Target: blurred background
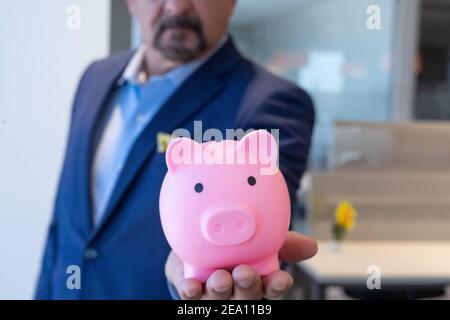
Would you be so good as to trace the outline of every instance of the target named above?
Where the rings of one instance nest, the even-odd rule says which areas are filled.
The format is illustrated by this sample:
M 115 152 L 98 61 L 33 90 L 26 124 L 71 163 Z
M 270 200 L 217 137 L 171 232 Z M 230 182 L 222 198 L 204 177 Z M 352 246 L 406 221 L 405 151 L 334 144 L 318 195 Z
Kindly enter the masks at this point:
M 271 71 L 304 87 L 315 100 L 317 119 L 308 172 L 304 177 L 298 195 L 301 205 L 294 218 L 293 227 L 318 239 L 320 247 L 318 257 L 293 267 L 297 285 L 287 298 L 342 299 L 371 297 L 448 298 L 447 287 L 450 283 L 450 42 L 450 0 L 238 0 L 238 6 L 230 31 L 242 52 Z M 0 143 L 0 299 L 28 299 L 32 297 L 64 152 L 73 95 L 82 72 L 89 62 L 119 51 L 138 47 L 140 38 L 136 22 L 131 19 L 122 0 L 17 0 L 4 2 L 0 15 Z M 357 214 L 354 228 L 346 233 L 344 239 L 337 239 L 334 226 L 338 209 L 344 201 Z M 376 275 L 381 273 L 381 290 L 370 290 L 369 281 L 377 286 Z

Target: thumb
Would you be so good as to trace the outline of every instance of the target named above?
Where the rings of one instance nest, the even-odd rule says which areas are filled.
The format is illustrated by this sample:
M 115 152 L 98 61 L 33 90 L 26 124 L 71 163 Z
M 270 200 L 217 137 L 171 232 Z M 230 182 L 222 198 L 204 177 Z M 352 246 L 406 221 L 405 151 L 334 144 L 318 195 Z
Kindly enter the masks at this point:
M 304 236 L 297 232 L 289 231 L 285 241 L 279 253 L 279 258 L 284 261 L 290 263 L 296 263 L 300 261 L 308 259 L 312 257 L 316 254 L 318 250 L 318 246 L 316 241 L 309 237 Z

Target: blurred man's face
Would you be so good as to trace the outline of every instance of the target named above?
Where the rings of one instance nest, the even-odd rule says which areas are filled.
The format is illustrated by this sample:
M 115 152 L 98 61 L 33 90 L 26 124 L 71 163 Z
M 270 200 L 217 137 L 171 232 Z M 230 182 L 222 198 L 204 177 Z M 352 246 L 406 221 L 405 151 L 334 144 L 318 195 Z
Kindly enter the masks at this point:
M 200 56 L 207 50 L 217 45 L 223 36 L 227 31 L 229 20 L 233 12 L 236 0 L 127 0 L 128 6 L 131 13 L 138 19 L 143 37 L 144 42 L 148 47 L 152 47 L 159 52 L 166 58 L 172 61 L 179 62 L 188 62 Z

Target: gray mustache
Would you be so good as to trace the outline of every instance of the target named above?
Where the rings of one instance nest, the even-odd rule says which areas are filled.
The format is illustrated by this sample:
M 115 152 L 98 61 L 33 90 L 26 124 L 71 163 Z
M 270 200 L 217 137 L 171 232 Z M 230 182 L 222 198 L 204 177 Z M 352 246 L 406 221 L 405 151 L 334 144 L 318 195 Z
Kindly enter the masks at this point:
M 195 32 L 200 35 L 201 33 L 202 35 L 202 25 L 200 21 L 181 16 L 170 16 L 166 17 L 163 17 L 158 24 L 157 34 L 160 35 L 166 30 L 172 28 L 184 28 L 189 29 Z

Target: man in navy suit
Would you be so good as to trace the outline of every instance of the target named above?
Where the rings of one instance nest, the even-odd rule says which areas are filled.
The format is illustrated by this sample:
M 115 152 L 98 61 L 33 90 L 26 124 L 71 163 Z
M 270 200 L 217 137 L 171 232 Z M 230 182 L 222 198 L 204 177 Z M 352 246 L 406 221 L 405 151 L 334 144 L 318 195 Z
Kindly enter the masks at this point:
M 163 148 L 158 143 L 162 133 L 170 133 L 182 127 L 193 135 L 195 121 L 201 121 L 203 129 L 216 128 L 225 133 L 226 129 L 279 129 L 280 168 L 288 184 L 291 200 L 295 205 L 295 193 L 306 165 L 314 122 L 314 110 L 311 100 L 305 92 L 293 84 L 275 77 L 241 56 L 227 33 L 228 24 L 237 0 L 127 0 L 129 11 L 139 20 L 144 45 L 136 51 L 117 54 L 92 64 L 82 77 L 73 105 L 69 138 L 35 298 L 47 299 L 169 299 L 176 293 L 183 299 L 243 299 L 278 298 L 292 286 L 292 278 L 286 271 L 278 271 L 262 278 L 250 266 L 240 265 L 232 271 L 218 270 L 211 275 L 205 286 L 193 279 L 184 279 L 180 259 L 173 253 L 165 239 L 159 218 L 158 201 L 161 184 L 167 170 Z M 291 231 L 278 255 L 282 261 L 293 263 L 312 257 L 317 249 L 316 241 Z M 71 276 L 80 276 L 77 287 L 69 285 Z M 78 270 L 79 274 L 71 274 L 71 270 Z

